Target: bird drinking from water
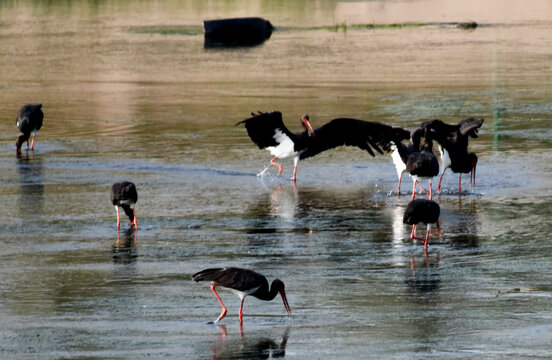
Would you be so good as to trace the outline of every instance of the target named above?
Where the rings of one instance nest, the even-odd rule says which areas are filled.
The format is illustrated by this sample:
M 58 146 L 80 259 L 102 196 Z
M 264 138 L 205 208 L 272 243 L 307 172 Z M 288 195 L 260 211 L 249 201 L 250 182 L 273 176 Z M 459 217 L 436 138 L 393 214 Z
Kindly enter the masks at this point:
M 119 208 L 122 208 L 130 220 L 130 227 L 134 226 L 137 231 L 137 220 L 135 212 L 135 205 L 138 199 L 137 191 L 134 183 L 126 181 L 120 183 L 116 183 L 112 185 L 111 196 L 111 200 L 116 209 L 117 215 L 117 229 L 121 228 L 120 227 L 120 219 Z
M 197 282 L 202 281 L 210 281 L 212 290 L 222 307 L 222 312 L 214 322 L 217 323 L 226 316 L 227 310 L 215 289 L 215 287 L 219 286 L 230 289 L 240 297 L 241 301 L 239 312 L 240 326 L 243 321 L 243 307 L 245 296 L 250 295 L 259 299 L 267 301 L 274 299 L 278 293 L 281 295 L 287 313 L 291 315 L 291 311 L 286 296 L 284 283 L 278 279 L 273 280 L 270 289 L 266 277 L 254 271 L 240 268 L 230 267 L 228 268 L 212 268 L 203 270 L 193 275 L 192 279 Z
M 21 152 L 22 143 L 26 142 L 28 150 L 29 146 L 28 138 L 29 139 L 32 132 L 33 134 L 30 150 L 34 150 L 34 145 L 36 136 L 43 124 L 44 115 L 42 111 L 42 104 L 37 104 L 35 105 L 29 104 L 22 107 L 19 112 L 16 120 L 16 124 L 22 133 L 16 141 L 16 151 L 19 156 Z

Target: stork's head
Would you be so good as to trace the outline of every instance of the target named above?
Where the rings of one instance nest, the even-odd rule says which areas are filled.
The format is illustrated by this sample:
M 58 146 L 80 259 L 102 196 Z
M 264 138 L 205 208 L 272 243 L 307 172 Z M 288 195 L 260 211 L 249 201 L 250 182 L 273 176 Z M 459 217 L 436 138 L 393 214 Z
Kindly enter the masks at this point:
M 29 136 L 30 135 L 24 134 L 22 135 L 20 135 L 16 141 L 16 149 L 17 155 L 20 155 L 21 153 L 21 148 L 24 142 L 28 140 Z
M 309 136 L 315 137 L 315 133 L 309 121 L 309 115 L 307 114 L 305 114 L 301 116 L 301 119 L 302 125 L 309 134 Z

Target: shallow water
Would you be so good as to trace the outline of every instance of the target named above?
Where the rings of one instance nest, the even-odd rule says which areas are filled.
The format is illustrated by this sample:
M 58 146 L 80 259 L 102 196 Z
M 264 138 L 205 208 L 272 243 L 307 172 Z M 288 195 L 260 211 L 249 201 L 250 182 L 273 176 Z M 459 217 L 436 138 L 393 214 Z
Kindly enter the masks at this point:
M 453 1 L 280 2 L 128 1 L 35 3 L 26 1 L 0 4 L 0 93 L 0 273 L 0 357 L 5 358 L 254 358 L 279 357 L 303 359 L 411 358 L 548 358 L 552 334 L 551 221 L 551 124 L 552 94 L 549 89 L 550 2 L 537 0 L 529 10 L 519 1 L 464 2 L 461 8 Z M 315 126 L 343 115 L 411 128 L 421 121 L 438 117 L 450 123 L 472 115 L 486 118 L 478 139 L 471 140 L 470 147 L 479 157 L 476 188 L 470 188 L 465 175 L 462 196 L 458 196 L 456 175 L 447 172 L 440 197 L 442 236 L 432 238 L 427 259 L 419 242 L 409 240 L 410 229 L 401 222 L 410 195 L 396 196 L 396 174 L 389 156 L 372 157 L 351 147 L 330 151 L 300 163 L 296 188 L 290 181 L 292 160 L 283 160 L 284 175 L 254 176 L 268 164 L 269 154 L 256 148 L 243 128 L 233 126 L 253 111 L 282 110 L 287 126 L 298 131 L 300 114 L 308 112 Z M 293 316 L 286 316 L 280 299 L 265 303 L 250 297 L 245 302 L 243 330 L 238 323 L 239 299 L 228 291 L 219 291 L 230 313 L 220 326 L 207 325 L 221 310 L 207 284 L 191 282 L 191 273 L 213 266 L 247 267 L 284 281 Z M 204 49 L 202 34 L 163 35 L 156 28 L 201 28 L 202 19 L 262 15 L 279 28 L 263 45 L 250 48 Z M 36 150 L 15 157 L 15 116 L 23 103 L 43 103 L 46 121 L 37 138 Z M 109 195 L 111 183 L 126 179 L 136 182 L 139 194 L 137 209 L 139 231 L 129 231 L 126 221 L 118 235 Z M 398 28 L 354 28 L 354 24 L 419 24 Z M 467 32 L 449 23 L 475 21 L 483 25 Z M 403 193 L 412 185 L 405 175 Z

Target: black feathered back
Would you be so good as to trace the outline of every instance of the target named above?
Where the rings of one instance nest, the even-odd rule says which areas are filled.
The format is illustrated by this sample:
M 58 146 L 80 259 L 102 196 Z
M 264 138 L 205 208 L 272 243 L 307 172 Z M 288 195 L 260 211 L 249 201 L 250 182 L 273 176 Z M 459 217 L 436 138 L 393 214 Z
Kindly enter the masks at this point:
M 29 104 L 22 107 L 19 112 L 16 121 L 16 123 L 22 133 L 28 136 L 32 131 L 39 130 L 43 123 L 43 119 L 44 115 L 41 109 L 43 104 L 39 104 L 33 105 L 34 104 Z
M 440 212 L 440 207 L 437 202 L 432 200 L 422 199 L 415 199 L 410 202 L 405 210 L 403 218 L 403 224 L 415 225 L 421 222 L 425 224 L 432 224 L 436 223 L 439 218 Z
M 260 287 L 258 291 L 268 291 L 268 282 L 266 277 L 252 270 L 231 267 L 229 268 L 212 268 L 203 270 L 193 275 L 192 279 L 197 282 L 202 281 L 211 281 L 221 286 L 241 291 L 245 291 L 255 287 Z
M 112 185 L 111 200 L 113 205 L 118 205 L 122 202 L 131 201 L 134 205 L 138 199 L 137 191 L 135 185 L 131 182 L 125 181 L 120 183 L 116 183 Z

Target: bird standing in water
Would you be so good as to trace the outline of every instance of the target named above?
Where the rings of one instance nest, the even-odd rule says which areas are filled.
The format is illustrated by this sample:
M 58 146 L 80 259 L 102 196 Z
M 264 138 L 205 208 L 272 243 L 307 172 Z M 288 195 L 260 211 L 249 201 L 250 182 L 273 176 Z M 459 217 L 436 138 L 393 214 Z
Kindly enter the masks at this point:
M 420 199 L 415 199 L 410 202 L 405 210 L 402 223 L 412 225 L 411 239 L 415 239 L 424 241 L 424 250 L 427 251 L 428 242 L 431 229 L 431 224 L 436 224 L 438 233 L 440 234 L 439 220 L 440 211 L 440 207 L 437 202 L 432 200 Z M 427 225 L 426 234 L 425 238 L 415 237 L 416 225 L 421 222 Z
M 422 140 L 420 151 L 415 151 L 408 156 L 406 164 L 406 171 L 413 177 L 413 183 L 412 198 L 414 200 L 416 184 L 423 179 L 428 180 L 429 184 L 429 200 L 432 200 L 432 179 L 439 174 L 439 163 L 437 158 L 433 151 L 432 140 L 426 136 Z
M 285 285 L 281 280 L 276 279 L 271 283 L 270 289 L 266 277 L 252 270 L 231 267 L 229 268 L 212 268 L 203 270 L 193 275 L 192 279 L 197 282 L 202 281 L 211 281 L 211 289 L 215 295 L 222 307 L 222 312 L 214 322 L 217 323 L 226 316 L 227 310 L 215 289 L 216 286 L 221 286 L 230 289 L 240 297 L 241 301 L 239 312 L 240 326 L 243 321 L 243 307 L 245 296 L 250 295 L 261 300 L 269 301 L 275 298 L 279 292 L 281 296 L 287 313 L 292 314 L 285 293 Z
M 135 226 L 135 230 L 137 230 L 137 220 L 134 207 L 138 199 L 137 191 L 134 183 L 125 181 L 120 183 L 116 183 L 112 185 L 111 198 L 112 204 L 115 206 L 117 214 L 117 229 L 121 228 L 120 227 L 120 219 L 119 208 L 122 208 L 130 220 L 130 227 Z
M 461 121 L 456 125 L 449 125 L 440 120 L 434 120 L 427 123 L 427 128 L 430 133 L 432 138 L 438 142 L 441 155 L 441 174 L 438 185 L 438 191 L 440 192 L 442 179 L 446 169 L 450 167 L 452 171 L 459 174 L 459 181 L 458 190 L 461 194 L 461 173 L 470 173 L 470 185 L 475 186 L 475 176 L 478 159 L 474 153 L 468 153 L 468 141 L 469 137 L 478 138 L 478 130 L 482 125 L 485 119 L 477 119 L 472 117 Z
M 35 105 L 29 104 L 22 107 L 19 112 L 16 120 L 16 124 L 22 133 L 16 141 L 16 151 L 19 156 L 21 152 L 22 143 L 26 142 L 28 150 L 29 146 L 28 138 L 29 139 L 32 132 L 33 136 L 30 149 L 34 150 L 35 139 L 38 131 L 42 127 L 44 115 L 41 109 L 43 104 L 37 104 Z

